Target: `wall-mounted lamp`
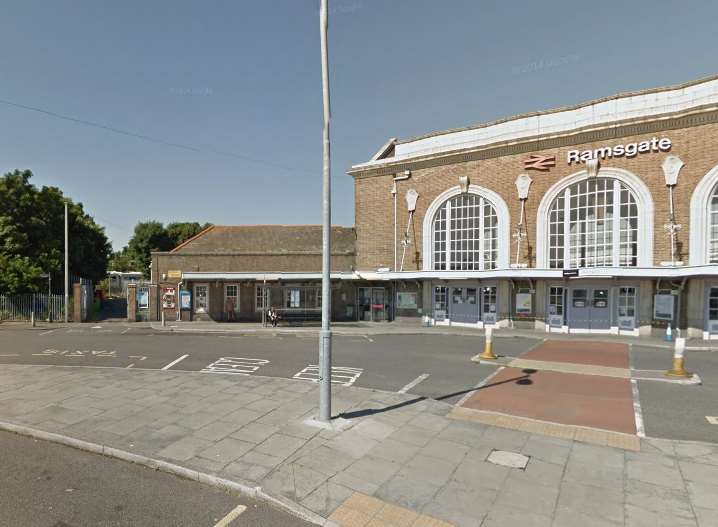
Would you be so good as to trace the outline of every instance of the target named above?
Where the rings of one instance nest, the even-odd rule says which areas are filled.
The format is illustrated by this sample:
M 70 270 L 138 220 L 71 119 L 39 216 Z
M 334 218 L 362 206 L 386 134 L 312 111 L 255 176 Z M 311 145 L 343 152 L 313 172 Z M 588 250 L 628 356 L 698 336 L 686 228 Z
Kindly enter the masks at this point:
M 677 231 L 681 229 L 682 225 L 675 223 L 673 189 L 677 184 L 679 174 L 685 163 L 675 155 L 669 155 L 663 160 L 662 167 L 666 186 L 668 187 L 669 193 L 669 215 L 668 222 L 664 224 L 664 228 L 670 237 L 671 241 L 671 265 L 674 266 L 678 263 L 682 264 L 682 262 L 676 262 L 675 255 Z
M 528 197 L 529 190 L 532 180 L 528 174 L 523 173 L 518 176 L 515 182 L 519 199 L 521 203 L 520 219 L 515 232 L 513 236 L 517 241 L 516 257 L 514 267 L 524 267 L 528 264 L 519 264 L 520 254 L 521 241 L 526 238 L 527 234 L 524 227 L 525 207 L 525 202 Z

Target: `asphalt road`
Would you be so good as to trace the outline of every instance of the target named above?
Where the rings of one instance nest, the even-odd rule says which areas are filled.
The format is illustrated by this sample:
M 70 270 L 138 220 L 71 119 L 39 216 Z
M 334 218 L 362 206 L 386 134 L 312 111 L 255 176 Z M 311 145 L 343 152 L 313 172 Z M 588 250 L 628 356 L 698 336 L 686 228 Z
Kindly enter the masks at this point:
M 205 371 L 209 374 L 243 374 L 308 379 L 316 376 L 309 367 L 317 364 L 318 338 L 314 333 L 244 335 L 169 333 L 118 324 L 87 325 L 80 327 L 50 329 L 12 329 L 0 331 L 0 363 L 75 365 L 102 367 L 168 369 L 175 371 Z M 495 367 L 473 363 L 469 359 L 483 348 L 484 338 L 458 335 L 382 335 L 334 336 L 333 361 L 336 371 L 335 380 L 361 387 L 409 393 L 456 404 L 466 393 L 495 371 Z M 709 423 L 705 416 L 718 416 L 718 352 L 688 352 L 686 365 L 702 377 L 703 386 L 682 386 L 654 381 L 639 381 L 640 402 L 647 436 L 718 442 L 718 426 Z M 634 344 L 631 348 L 632 364 L 639 369 L 667 370 L 671 363 L 671 350 Z M 517 356 L 543 341 L 541 335 L 534 338 L 509 337 L 495 338 L 494 348 L 497 354 Z
M 718 353 L 705 351 L 687 351 L 686 356 L 686 369 L 699 374 L 703 383 L 698 386 L 686 386 L 654 381 L 638 381 L 639 393 L 645 425 L 645 431 L 648 436 L 712 442 L 718 442 L 718 426 L 708 422 L 705 416 L 718 416 Z M 665 370 L 672 364 L 672 350 L 658 349 L 634 345 L 631 350 L 633 365 L 636 369 Z
M 161 369 L 166 368 L 175 371 L 194 371 L 209 370 L 214 374 L 226 374 L 232 365 L 235 372 L 277 377 L 292 378 L 318 361 L 318 338 L 313 334 L 275 335 L 268 334 L 247 336 L 206 334 L 166 333 L 106 325 L 99 328 L 59 329 L 50 333 L 46 331 L 0 331 L 0 363 L 72 365 Z M 472 363 L 469 358 L 482 350 L 483 339 L 474 337 L 431 335 L 377 335 L 373 336 L 334 336 L 333 367 L 361 370 L 353 382 L 355 386 L 400 392 L 405 386 L 422 379 L 408 390 L 412 394 L 454 402 L 494 371 L 494 367 Z M 500 353 L 516 355 L 541 341 L 519 338 L 497 339 L 496 348 Z M 348 381 L 347 372 L 337 371 L 337 380 Z
M 231 527 L 308 527 L 309 524 L 263 503 L 241 497 L 188 480 L 121 461 L 59 445 L 0 431 L 0 527 L 74 527 L 89 526 L 118 527 L 123 526 L 213 527 L 240 505 L 247 508 L 227 525 Z

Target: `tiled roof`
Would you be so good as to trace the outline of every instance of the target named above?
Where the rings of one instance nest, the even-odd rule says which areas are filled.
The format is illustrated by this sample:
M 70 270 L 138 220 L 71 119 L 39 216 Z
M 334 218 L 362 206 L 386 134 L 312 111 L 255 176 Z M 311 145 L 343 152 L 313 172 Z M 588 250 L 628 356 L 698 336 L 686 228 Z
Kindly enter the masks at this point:
M 256 225 L 222 226 L 215 225 L 210 227 L 176 247 L 170 252 L 183 254 L 212 253 L 287 254 L 296 253 L 317 254 L 322 252 L 322 227 L 318 225 Z M 332 254 L 355 254 L 355 232 L 353 228 L 348 227 L 332 226 Z

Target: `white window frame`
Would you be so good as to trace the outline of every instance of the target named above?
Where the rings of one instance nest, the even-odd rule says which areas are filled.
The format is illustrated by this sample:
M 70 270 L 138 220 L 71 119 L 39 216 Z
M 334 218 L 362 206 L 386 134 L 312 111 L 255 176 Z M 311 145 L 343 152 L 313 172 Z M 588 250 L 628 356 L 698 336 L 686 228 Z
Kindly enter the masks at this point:
M 651 194 L 645 183 L 635 175 L 628 171 L 617 168 L 609 167 L 600 169 L 597 177 L 615 179 L 621 182 L 633 193 L 638 211 L 638 248 L 637 267 L 653 267 L 654 249 L 654 206 Z M 536 256 L 537 268 L 549 269 L 549 214 L 551 206 L 558 195 L 574 184 L 588 179 L 588 173 L 585 169 L 564 178 L 553 185 L 544 195 L 538 207 L 537 218 Z M 613 233 L 614 241 L 619 240 L 620 230 Z M 568 255 L 568 251 L 564 250 L 564 260 Z M 614 258 L 618 258 L 618 253 L 614 252 Z M 564 222 L 571 218 L 564 217 Z
M 693 266 L 698 265 L 708 265 L 710 261 L 710 216 L 709 209 L 712 195 L 718 186 L 718 165 L 716 165 L 701 179 L 695 188 L 691 197 L 690 208 L 689 251 L 689 264 Z
M 256 312 L 262 312 L 265 308 L 265 304 L 267 299 L 269 286 L 266 286 L 266 290 L 264 284 L 256 284 L 254 293 L 254 304 Z M 261 298 L 262 303 L 259 302 Z
M 467 193 L 478 195 L 493 206 L 497 220 L 496 238 L 497 242 L 497 254 L 495 269 L 504 269 L 509 267 L 510 233 L 509 235 L 510 219 L 509 211 L 505 201 L 495 192 L 477 185 L 470 185 Z M 437 213 L 447 200 L 462 193 L 460 187 L 456 186 L 445 191 L 435 198 L 425 213 L 422 228 L 422 237 L 423 271 L 434 271 L 434 255 L 433 232 L 434 219 Z M 447 235 L 447 251 L 450 250 Z M 447 230 L 451 227 L 447 224 Z M 483 257 L 480 264 L 483 265 Z
M 205 314 L 209 313 L 210 307 L 210 288 L 208 283 L 193 283 L 193 313 L 198 314 Z M 197 287 L 205 287 L 207 292 L 206 297 L 206 309 L 202 311 L 199 311 L 197 305 Z
M 236 314 L 240 313 L 240 295 L 241 297 L 240 288 L 240 284 L 236 283 L 224 284 L 224 298 L 225 304 L 223 307 L 223 312 L 226 308 L 226 304 L 228 296 L 227 291 L 229 287 L 235 287 L 236 289 L 235 304 L 234 311 Z
M 632 267 L 636 265 L 622 265 L 622 249 L 626 246 L 638 245 L 638 228 L 623 228 L 623 220 L 637 219 L 638 214 L 621 217 L 621 211 L 624 205 L 638 210 L 637 200 L 631 189 L 619 180 L 602 176 L 595 179 L 607 182 L 601 188 L 589 189 L 580 188 L 578 195 L 571 194 L 576 187 L 590 184 L 588 179 L 581 180 L 565 187 L 556 197 L 549 209 L 548 225 L 549 235 L 549 268 L 553 262 L 552 252 L 561 250 L 563 257 L 560 268 Z M 560 202 L 563 208 L 563 226 L 558 222 L 552 222 L 552 216 L 562 211 L 553 207 Z M 632 242 L 625 243 L 621 240 L 624 232 L 631 233 Z M 561 233 L 554 234 L 551 228 L 555 225 L 561 226 Z M 621 200 L 625 190 L 630 200 L 625 203 Z M 591 206 L 587 205 L 590 196 L 595 198 Z M 561 242 L 554 244 L 552 239 L 555 235 Z M 585 248 L 586 255 L 582 258 L 579 253 Z M 609 207 L 611 211 L 610 220 L 606 218 Z M 601 211 L 606 215 L 602 221 L 599 217 Z M 574 222 L 571 218 L 575 211 L 577 218 Z M 580 259 L 584 259 L 584 265 L 577 265 Z M 600 213 L 591 217 L 588 212 Z M 571 227 L 577 228 L 577 232 L 572 232 Z M 636 264 L 638 260 L 638 247 L 636 254 Z M 578 204 L 572 207 L 575 200 Z

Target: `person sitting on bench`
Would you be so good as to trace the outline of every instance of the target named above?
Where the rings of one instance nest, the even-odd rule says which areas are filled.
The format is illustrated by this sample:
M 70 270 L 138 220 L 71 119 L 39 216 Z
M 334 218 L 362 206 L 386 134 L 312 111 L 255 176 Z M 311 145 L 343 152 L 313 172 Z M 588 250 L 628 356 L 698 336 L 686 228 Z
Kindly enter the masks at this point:
M 273 306 L 268 310 L 267 315 L 268 317 L 272 326 L 272 327 L 276 327 L 278 322 L 279 316 L 277 312 L 274 308 Z

